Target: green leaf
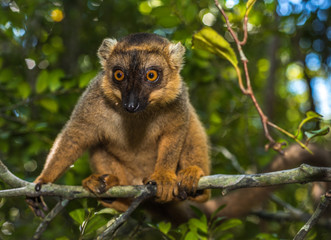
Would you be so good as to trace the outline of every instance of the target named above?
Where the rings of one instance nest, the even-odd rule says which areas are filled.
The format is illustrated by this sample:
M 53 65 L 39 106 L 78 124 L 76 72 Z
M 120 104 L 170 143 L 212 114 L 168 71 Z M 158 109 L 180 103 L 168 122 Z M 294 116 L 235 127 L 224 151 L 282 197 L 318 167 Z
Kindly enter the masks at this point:
M 206 225 L 206 227 L 208 223 L 206 222 L 208 222 L 207 219 L 206 215 L 202 215 L 200 218 L 200 221 Z
M 233 234 L 231 233 L 226 233 L 224 234 L 223 232 L 222 235 L 217 239 L 220 240 L 231 240 L 235 239 Z
M 168 232 L 169 232 L 171 228 L 171 224 L 170 222 L 164 223 L 166 222 L 160 222 L 158 225 L 158 229 L 163 233 L 164 233 L 166 236 Z
M 190 205 L 190 207 L 199 218 L 200 218 L 204 215 L 202 211 L 200 211 L 202 210 L 197 207 L 192 205 Z
M 223 216 L 221 217 L 215 217 L 212 221 L 212 223 L 210 227 L 209 226 L 210 231 L 216 231 L 220 225 L 220 223 L 226 219 L 227 218 Z
M 246 4 L 246 17 L 248 15 L 256 1 L 257 0 L 248 0 Z
M 119 213 L 118 211 L 117 211 L 113 208 L 104 208 L 99 211 L 94 214 L 108 214 L 115 215 Z M 76 163 L 75 166 L 76 168 Z M 85 167 L 85 164 L 84 165 Z
M 208 232 L 208 228 L 207 224 L 203 222 L 198 219 L 194 218 L 193 218 L 189 220 L 189 224 L 190 226 L 194 226 L 194 228 L 196 228 L 200 230 L 204 233 L 207 233 Z
M 14 74 L 13 73 L 10 69 L 1 69 L 0 74 L 0 83 L 9 82 L 13 79 Z
M 138 8 L 140 13 L 142 13 L 144 15 L 149 15 L 151 13 L 152 9 L 149 5 L 148 2 L 149 1 L 144 1 L 140 3 Z
M 45 91 L 48 86 L 48 72 L 46 70 L 42 70 L 44 71 L 41 71 L 37 78 L 36 85 L 36 91 L 37 93 L 41 93 Z
M 82 88 L 86 87 L 91 80 L 97 73 L 94 71 L 90 71 L 92 72 L 85 73 L 80 76 L 79 81 L 79 87 Z
M 157 24 L 158 24 L 165 28 L 172 28 L 177 26 L 180 22 L 180 19 L 179 21 L 178 17 L 171 15 L 170 15 L 166 17 L 162 17 L 158 19 L 157 20 Z
M 25 99 L 30 95 L 31 91 L 30 85 L 29 84 L 25 82 L 21 82 L 18 86 L 18 91 L 20 95 L 23 99 Z
M 223 223 L 222 223 L 218 229 L 222 231 L 228 230 L 228 229 L 236 227 L 242 224 L 242 221 L 238 219 L 230 219 L 228 220 Z
M 188 5 L 184 10 L 183 8 L 183 14 L 185 18 L 186 21 L 188 22 L 192 22 L 197 15 L 198 11 L 198 9 L 196 5 L 192 4 Z
M 51 92 L 53 92 L 60 88 L 61 84 L 60 79 L 64 77 L 65 75 L 63 71 L 61 70 L 55 70 L 50 73 L 49 72 L 48 81 L 48 85 Z
M 56 240 L 70 240 L 68 237 L 64 236 L 60 237 L 55 239 Z
M 226 205 L 224 204 L 219 207 L 212 213 L 211 218 L 212 219 L 214 219 L 219 212 L 223 209 L 224 209 Z
M 183 236 L 185 236 L 185 234 L 189 231 L 188 224 L 186 223 L 181 224 L 180 227 L 179 225 L 177 229 L 174 230 L 179 233 Z M 183 239 L 182 237 L 181 239 Z
M 165 6 L 161 6 L 154 8 L 152 12 L 152 15 L 157 19 L 167 17 L 171 15 L 172 13 L 171 9 L 169 8 L 171 7 Z
M 276 234 L 263 233 L 259 233 L 261 234 L 256 235 L 256 239 L 261 240 L 277 240 L 279 239 Z
M 101 215 L 94 215 L 89 221 L 87 224 L 84 235 L 90 234 L 94 232 L 103 226 L 105 226 L 107 224 L 108 220 L 104 217 Z
M 228 42 L 220 35 L 214 30 L 213 29 L 209 27 L 205 27 L 200 31 L 193 36 L 193 48 L 208 51 L 221 57 L 226 59 L 235 67 L 237 67 L 238 61 L 235 53 Z
M 199 240 L 198 236 L 195 232 L 189 231 L 191 232 L 188 232 L 184 239 L 185 240 Z
M 305 123 L 313 121 L 317 121 L 321 120 L 323 116 L 317 113 L 312 111 L 308 111 L 307 113 L 306 111 L 306 118 L 302 120 L 300 124 L 299 125 L 297 132 L 296 137 L 298 136 L 301 130 L 301 129 Z
M 58 111 L 58 104 L 55 100 L 48 98 L 47 98 L 40 100 L 40 102 L 41 106 L 48 110 L 49 111 L 53 113 L 59 112 Z
M 80 225 L 84 222 L 85 218 L 85 209 L 78 209 L 74 210 L 70 212 L 69 213 L 69 214 L 74 221 Z
M 305 131 L 305 135 L 307 136 L 308 139 L 307 140 L 308 143 L 312 138 L 319 136 L 323 136 L 328 134 L 330 129 L 328 128 L 330 127 L 324 127 L 324 128 L 317 130 L 306 132 Z

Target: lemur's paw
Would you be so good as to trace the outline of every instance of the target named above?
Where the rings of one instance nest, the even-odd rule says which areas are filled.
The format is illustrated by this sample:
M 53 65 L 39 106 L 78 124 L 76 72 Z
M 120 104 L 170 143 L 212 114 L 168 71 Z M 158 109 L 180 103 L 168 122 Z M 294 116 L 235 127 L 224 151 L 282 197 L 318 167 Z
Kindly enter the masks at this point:
M 161 202 L 168 202 L 173 200 L 174 198 L 178 193 L 177 178 L 176 174 L 170 171 L 156 171 L 148 178 L 144 180 L 145 185 L 146 184 L 156 184 L 157 186 L 156 201 Z
M 107 191 L 111 187 L 119 185 L 119 181 L 118 177 L 115 176 L 110 174 L 93 174 L 91 175 L 82 181 L 82 184 L 84 188 L 96 194 L 101 194 Z
M 198 190 L 198 183 L 201 177 L 205 175 L 203 171 L 200 167 L 196 166 L 191 166 L 187 168 L 179 171 L 178 174 L 178 184 L 179 188 L 178 193 L 178 197 L 183 200 L 184 200 L 188 198 L 191 200 L 197 201 L 199 202 L 203 202 L 209 199 L 210 194 L 210 190 Z

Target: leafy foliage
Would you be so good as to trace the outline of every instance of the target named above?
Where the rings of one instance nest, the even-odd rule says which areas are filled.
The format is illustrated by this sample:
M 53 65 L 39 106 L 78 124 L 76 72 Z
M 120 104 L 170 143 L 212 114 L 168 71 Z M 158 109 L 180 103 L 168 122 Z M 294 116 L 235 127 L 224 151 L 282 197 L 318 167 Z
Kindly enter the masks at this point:
M 242 95 L 238 87 L 236 73 L 232 65 L 211 53 L 197 49 L 192 50 L 192 36 L 200 30 L 207 31 L 212 40 L 223 35 L 224 39 L 213 43 L 209 48 L 227 52 L 226 56 L 235 64 L 235 58 L 227 43 L 232 46 L 232 40 L 217 9 L 210 0 L 193 1 L 155 0 L 104 1 L 98 0 L 46 1 L 34 0 L 2 0 L 0 7 L 0 158 L 19 177 L 32 181 L 38 176 L 54 139 L 68 118 L 80 94 L 100 68 L 95 52 L 105 37 L 119 38 L 133 32 L 154 32 L 175 41 L 180 41 L 187 47 L 186 62 L 182 74 L 190 89 L 191 99 L 208 132 L 212 145 L 213 173 L 237 173 L 236 169 L 231 163 L 230 158 L 217 151 L 217 146 L 222 146 L 237 159 L 244 170 L 253 172 L 262 169 L 276 153 L 263 151 L 265 141 L 258 115 L 248 98 Z M 330 53 L 328 47 L 330 40 L 330 4 L 327 0 L 315 1 L 249 1 L 245 2 L 239 1 L 220 1 L 228 15 L 230 21 L 241 38 L 242 17 L 249 12 L 248 42 L 244 50 L 249 62 L 249 70 L 256 96 L 271 120 L 290 132 L 298 131 L 297 138 L 302 139 L 308 134 L 308 140 L 330 148 L 330 133 L 325 135 L 330 124 Z M 213 236 L 219 239 L 255 239 L 291 238 L 302 225 L 297 223 L 273 222 L 264 226 L 254 216 L 240 221 L 213 218 L 210 222 L 202 215 L 177 228 L 166 223 L 156 223 L 146 224 L 147 217 L 136 214 L 131 222 L 137 238 L 143 239 L 144 233 L 149 232 L 154 236 L 179 237 L 188 238 Z M 54 219 L 42 237 L 46 239 L 76 239 L 80 236 L 85 239 L 91 238 L 103 224 L 111 220 L 113 215 L 100 210 L 95 201 L 72 201 L 63 213 Z M 23 239 L 31 237 L 40 222 L 26 206 L 24 199 L 0 199 L 0 239 Z M 294 206 L 311 213 L 314 206 L 306 186 L 287 186 L 276 194 Z M 81 180 L 89 175 L 88 157 L 84 154 L 58 182 L 70 185 L 81 184 Z M 313 230 L 317 240 L 329 233 L 323 228 Z M 266 208 L 271 211 L 281 210 L 280 206 L 270 202 Z M 292 140 L 279 133 L 278 140 Z M 47 198 L 48 206 L 54 205 L 55 199 Z M 131 235 L 122 232 L 122 240 Z M 311 114 L 310 110 L 325 116 Z M 1 183 L 1 188 L 8 187 Z M 85 220 L 84 233 L 82 225 Z
M 205 50 L 224 58 L 230 62 L 234 67 L 237 67 L 238 61 L 236 56 L 233 50 L 230 45 L 224 38 L 211 28 L 205 27 L 200 31 L 196 34 L 194 35 L 193 42 L 193 48 L 195 48 Z
M 230 229 L 237 228 L 242 224 L 242 221 L 238 219 L 230 219 L 226 220 L 225 218 L 217 217 L 213 217 L 208 220 L 207 221 L 207 217 L 198 209 L 196 208 L 194 209 L 198 216 L 197 218 L 191 218 L 188 222 L 181 225 L 171 230 L 171 223 L 167 222 L 161 222 L 154 226 L 157 229 L 161 232 L 169 239 L 193 240 L 198 239 L 204 240 L 211 239 L 218 239 L 222 240 L 229 239 L 233 239 L 235 235 L 229 231 Z M 214 215 L 219 211 L 217 210 Z

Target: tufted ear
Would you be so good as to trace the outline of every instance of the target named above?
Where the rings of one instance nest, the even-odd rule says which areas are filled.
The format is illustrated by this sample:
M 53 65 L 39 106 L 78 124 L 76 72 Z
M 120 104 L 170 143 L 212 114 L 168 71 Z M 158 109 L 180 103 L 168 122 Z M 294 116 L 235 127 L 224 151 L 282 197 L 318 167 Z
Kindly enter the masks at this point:
M 169 46 L 169 50 L 170 60 L 173 66 L 178 69 L 180 70 L 182 67 L 184 58 L 185 48 L 179 41 L 177 44 L 171 43 Z
M 117 43 L 117 40 L 115 39 L 107 38 L 105 39 L 104 39 L 101 45 L 98 50 L 97 54 L 99 58 L 100 62 L 103 68 L 104 67 L 106 66 L 106 61 L 112 51 L 114 47 Z

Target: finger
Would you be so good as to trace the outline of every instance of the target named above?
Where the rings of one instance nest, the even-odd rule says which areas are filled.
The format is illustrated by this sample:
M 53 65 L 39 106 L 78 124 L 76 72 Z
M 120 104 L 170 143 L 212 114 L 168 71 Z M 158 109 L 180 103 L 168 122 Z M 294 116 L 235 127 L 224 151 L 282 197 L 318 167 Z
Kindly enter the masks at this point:
M 179 188 L 178 184 L 175 184 L 173 190 L 173 194 L 174 196 L 178 196 L 179 192 Z
M 42 197 L 38 197 L 38 200 L 39 206 L 43 209 L 41 210 L 48 211 L 48 208 Z
M 105 178 L 103 177 L 99 177 L 98 179 L 99 185 L 97 189 L 97 193 L 100 194 L 106 191 L 106 185 Z
M 45 215 L 42 210 L 38 207 L 37 206 L 29 205 L 30 210 L 31 209 L 35 216 L 43 218 L 45 217 Z
M 38 217 L 45 218 L 45 216 L 44 212 L 40 209 L 39 208 L 35 210 L 35 212 Z
M 163 189 L 163 198 L 165 202 L 167 202 L 171 200 L 170 194 L 171 196 L 172 192 L 171 190 L 170 192 L 170 187 L 168 183 Z
M 160 201 L 163 201 L 162 192 L 163 194 L 163 185 L 161 184 L 157 184 L 157 195 L 156 195 L 159 199 L 160 197 Z
M 27 204 L 32 207 L 32 206 L 35 207 L 36 205 L 35 200 L 33 198 L 29 197 L 27 197 L 26 200 Z
M 199 181 L 200 180 L 196 178 L 193 182 L 192 189 L 192 194 L 195 195 L 196 195 Z
M 186 200 L 188 196 L 187 195 L 186 191 L 182 190 L 181 190 L 178 195 L 179 199 L 182 200 Z
M 186 200 L 187 196 L 187 195 L 184 189 L 183 188 L 183 184 L 181 180 L 178 184 L 178 192 L 177 197 L 181 200 Z

